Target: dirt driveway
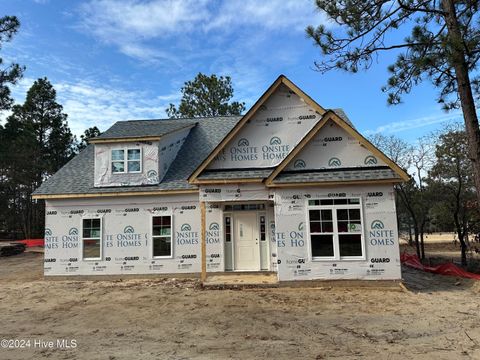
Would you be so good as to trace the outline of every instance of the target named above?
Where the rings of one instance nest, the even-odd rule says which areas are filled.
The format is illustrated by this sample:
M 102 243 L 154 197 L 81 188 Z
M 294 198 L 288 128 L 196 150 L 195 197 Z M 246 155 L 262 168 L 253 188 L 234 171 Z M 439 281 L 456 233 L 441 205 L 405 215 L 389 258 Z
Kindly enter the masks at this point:
M 201 290 L 195 280 L 154 279 L 111 281 L 44 280 L 41 273 L 42 255 L 26 254 L 0 259 L 0 339 L 17 339 L 30 340 L 30 345 L 20 349 L 0 349 L 0 359 L 265 359 L 332 359 L 480 359 L 480 282 L 420 273 L 405 268 L 404 277 L 412 292 L 386 291 L 368 289 L 320 288 L 290 288 L 227 290 Z M 67 349 L 59 347 L 76 343 L 76 347 Z M 55 342 L 53 348 L 48 347 L 48 341 Z

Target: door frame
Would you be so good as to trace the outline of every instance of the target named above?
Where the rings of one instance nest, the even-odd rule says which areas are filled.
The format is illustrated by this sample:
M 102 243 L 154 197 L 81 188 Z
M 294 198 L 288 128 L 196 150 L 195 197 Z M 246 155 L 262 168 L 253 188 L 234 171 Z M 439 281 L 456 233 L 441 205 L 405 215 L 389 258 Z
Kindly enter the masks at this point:
M 231 222 L 231 248 L 232 270 L 226 270 L 226 264 L 224 261 L 224 271 L 233 272 L 264 272 L 271 271 L 271 263 L 270 259 L 271 255 L 271 247 L 270 230 L 268 226 L 271 220 L 267 208 L 268 203 L 265 203 L 265 209 L 257 210 L 243 210 L 223 211 L 223 219 L 222 223 L 225 224 L 225 218 L 230 216 Z M 235 251 L 236 223 L 235 215 L 239 213 L 256 213 L 256 222 L 258 234 L 258 243 L 259 259 L 258 270 L 236 270 Z M 265 237 L 267 257 L 267 268 L 262 270 L 262 254 L 261 247 L 260 224 L 260 216 L 265 216 Z M 225 239 L 225 229 L 223 228 L 222 238 L 223 240 L 224 255 L 227 251 Z

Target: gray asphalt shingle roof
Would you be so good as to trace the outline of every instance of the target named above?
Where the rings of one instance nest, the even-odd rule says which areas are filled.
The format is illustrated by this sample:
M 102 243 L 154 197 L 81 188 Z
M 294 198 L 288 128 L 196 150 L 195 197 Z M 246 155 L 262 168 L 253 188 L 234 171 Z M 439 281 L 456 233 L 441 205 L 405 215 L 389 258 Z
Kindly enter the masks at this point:
M 189 123 L 197 124 L 190 132 L 177 156 L 182 161 L 174 161 L 170 167 L 162 182 L 158 185 L 99 188 L 94 186 L 94 145 L 90 145 L 47 180 L 34 192 L 35 195 L 56 194 L 67 194 L 136 192 L 166 190 L 196 189 L 197 187 L 188 183 L 187 179 L 190 175 L 210 153 L 213 149 L 226 135 L 234 126 L 240 120 L 241 116 L 224 117 L 176 120 L 168 120 L 169 122 L 179 121 L 184 124 Z M 149 125 L 156 121 L 152 126 L 161 126 L 166 120 L 144 120 Z M 127 121 L 124 129 L 128 128 L 128 124 L 133 124 L 135 128 L 144 121 Z M 143 135 L 152 135 L 150 132 Z M 169 124 L 168 128 L 173 129 Z
M 158 136 L 160 137 L 183 128 L 194 126 L 200 119 L 158 119 L 156 120 L 138 120 L 118 121 L 106 131 L 95 139 L 127 138 L 130 137 Z
M 351 127 L 355 129 L 354 125 L 353 124 L 347 115 L 342 108 L 335 108 L 337 109 L 332 109 L 335 113 Z
M 401 179 L 392 169 L 385 167 L 380 168 L 370 168 L 348 169 L 340 169 L 321 171 L 281 172 L 272 183 L 303 183 L 316 182 L 347 181 L 377 180 L 392 179 Z
M 135 192 L 171 190 L 198 189 L 196 185 L 188 184 L 188 178 L 238 122 L 242 116 L 231 116 L 229 117 L 195 118 L 190 119 L 142 120 L 119 121 L 98 138 L 104 139 L 152 136 L 161 136 L 188 127 L 192 127 L 186 140 L 161 183 L 157 185 L 114 187 L 94 187 L 94 145 L 90 145 L 47 180 L 33 193 L 37 195 L 64 194 L 89 194 Z M 385 169 L 351 170 L 341 169 L 330 171 L 304 172 L 283 172 L 278 175 L 273 183 L 316 182 L 382 179 L 395 179 L 400 178 L 392 169 Z M 266 179 L 275 169 L 267 169 L 244 169 L 206 170 L 197 178 L 201 180 L 242 179 Z M 354 127 L 342 109 L 334 109 L 336 113 L 352 127 Z
M 274 168 L 269 168 L 265 169 L 259 169 L 223 170 L 209 170 L 202 172 L 198 179 L 200 180 L 233 179 L 263 179 L 268 177 L 274 170 Z

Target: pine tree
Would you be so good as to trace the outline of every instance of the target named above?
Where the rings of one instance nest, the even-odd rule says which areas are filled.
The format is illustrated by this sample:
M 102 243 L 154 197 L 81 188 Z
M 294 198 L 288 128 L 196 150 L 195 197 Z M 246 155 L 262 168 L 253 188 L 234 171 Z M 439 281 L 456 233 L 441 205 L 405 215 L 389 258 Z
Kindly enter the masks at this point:
M 437 215 L 437 219 L 443 223 L 451 223 L 460 243 L 461 253 L 461 261 L 463 266 L 467 266 L 467 240 L 468 234 L 473 228 L 475 223 L 478 223 L 478 212 L 470 206 L 475 197 L 473 182 L 473 173 L 470 160 L 468 162 L 467 151 L 467 138 L 464 130 L 458 127 L 452 127 L 440 135 L 436 144 L 436 152 L 435 150 L 436 161 L 430 172 L 430 176 L 429 185 L 437 195 L 437 199 L 433 204 L 433 208 Z
M 84 149 L 88 144 L 89 139 L 94 138 L 102 134 L 96 125 L 85 130 L 83 134 L 80 137 L 80 141 L 77 146 L 77 150 L 78 152 Z
M 11 93 L 9 85 L 15 85 L 22 76 L 25 68 L 15 63 L 13 63 L 8 66 L 0 69 L 0 111 L 3 110 L 9 109 L 13 103 L 13 99 L 10 97 Z M 13 16 L 5 16 L 0 19 L 0 49 L 5 42 L 9 42 L 17 32 L 20 26 L 20 23 L 17 17 Z M 0 57 L 0 67 L 5 62 Z
M 45 78 L 36 80 L 28 91 L 24 104 L 13 106 L 12 113 L 7 119 L 4 129 L 0 129 L 0 138 L 2 139 L 0 169 L 2 173 L 2 187 L 7 194 L 8 201 L 6 205 L 9 210 L 10 229 L 14 230 L 12 224 L 21 224 L 24 237 L 39 236 L 43 230 L 43 203 L 32 200 L 31 194 L 46 178 L 54 173 L 74 156 L 74 138 L 68 126 L 67 115 L 63 112 L 63 108 L 56 100 L 56 93 L 51 83 Z
M 179 118 L 184 117 L 188 118 L 197 117 L 208 117 L 234 115 L 240 115 L 245 109 L 245 103 L 235 102 L 229 102 L 233 96 L 234 92 L 230 76 L 223 77 L 223 76 L 218 77 L 214 74 L 209 76 L 199 73 L 194 80 L 185 82 L 185 85 L 181 88 L 182 96 L 178 109 L 174 104 L 170 104 L 169 108 L 166 109 L 167 115 L 171 118 Z
M 387 92 L 389 104 L 399 104 L 402 95 L 411 91 L 414 86 L 426 80 L 431 82 L 439 91 L 438 100 L 446 110 L 461 107 L 463 114 L 468 142 L 468 156 L 472 163 L 477 191 L 477 206 L 480 206 L 480 130 L 474 99 L 479 96 L 480 78 L 476 71 L 480 57 L 479 2 L 470 0 L 400 0 L 396 1 L 382 0 L 341 0 L 337 1 L 323 0 L 316 0 L 317 8 L 325 12 L 336 26 L 331 30 L 322 25 L 317 27 L 309 26 L 306 33 L 322 51 L 324 58 L 316 63 L 317 69 L 322 72 L 337 69 L 353 72 L 370 67 L 379 55 L 385 52 L 394 52 L 398 54 L 396 62 L 388 68 L 391 75 L 383 91 Z M 406 38 L 401 37 L 402 30 L 410 32 Z

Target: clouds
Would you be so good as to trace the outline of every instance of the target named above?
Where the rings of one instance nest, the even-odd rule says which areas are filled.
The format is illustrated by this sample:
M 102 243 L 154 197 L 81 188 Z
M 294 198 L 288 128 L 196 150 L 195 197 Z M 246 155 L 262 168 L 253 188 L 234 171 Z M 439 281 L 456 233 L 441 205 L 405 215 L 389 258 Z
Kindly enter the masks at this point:
M 175 94 L 160 96 L 154 96 L 146 92 L 115 88 L 91 83 L 70 83 L 64 82 L 53 84 L 57 91 L 59 102 L 63 104 L 65 112 L 69 115 L 69 121 L 73 132 L 77 134 L 82 133 L 85 128 L 96 125 L 103 131 L 107 129 L 113 123 L 119 120 L 150 118 L 165 118 L 165 109 L 170 101 L 178 99 L 179 95 Z
M 180 31 L 189 31 L 198 23 L 209 17 L 206 7 L 206 1 L 184 0 L 141 1 L 133 0 L 95 0 L 84 4 L 79 8 L 83 16 L 82 22 L 85 28 L 100 38 L 107 41 L 115 40 L 117 36 L 140 38 L 164 37 Z
M 360 119 L 356 126 L 374 132 L 397 133 L 404 138 L 414 138 L 448 120 L 455 120 L 457 116 L 433 111 L 437 108 L 435 91 L 428 89 L 409 99 L 404 111 L 395 111 L 384 106 L 383 94 L 377 89 L 383 81 L 383 67 L 388 63 L 381 63 L 382 72 L 371 69 L 367 77 L 342 73 L 320 74 L 312 71 L 313 61 L 320 58 L 319 50 L 304 33 L 305 26 L 323 24 L 333 27 L 317 9 L 313 0 L 100 0 L 66 1 L 32 0 L 25 2 L 5 2 L 5 14 L 19 14 L 22 24 L 19 34 L 1 49 L 1 56 L 7 64 L 13 61 L 27 66 L 26 77 L 20 85 L 12 88 L 16 102 L 23 103 L 26 92 L 36 78 L 47 76 L 58 91 L 58 101 L 63 104 L 69 116 L 69 124 L 77 135 L 86 128 L 95 124 L 103 130 L 117 120 L 166 117 L 164 110 L 170 102 L 176 103 L 180 97 L 180 89 L 185 81 L 193 79 L 198 72 L 231 76 L 236 100 L 245 102 L 249 108 L 278 75 L 284 73 L 324 106 L 351 108 L 352 119 Z M 379 122 L 367 123 L 371 111 L 365 108 L 365 103 L 375 107 L 379 119 L 387 119 L 392 123 L 379 126 Z M 0 124 L 7 115 L 0 113 Z
M 312 22 L 317 23 L 326 21 L 324 16 L 315 10 L 313 2 L 308 0 L 226 0 L 222 2 L 202 0 L 151 0 L 147 1 L 131 0 L 94 0 L 80 6 L 81 20 L 81 27 L 105 42 L 121 43 L 123 39 L 142 39 L 163 38 L 181 33 L 189 33 L 201 31 L 207 33 L 213 30 L 218 30 L 222 32 L 245 30 L 246 26 L 254 26 L 258 29 L 278 30 L 287 29 L 291 31 L 304 31 L 305 26 Z
M 380 126 L 375 129 L 370 129 L 363 132 L 366 135 L 370 135 L 378 133 L 389 134 L 395 134 L 416 129 L 434 125 L 443 124 L 449 122 L 457 122 L 462 120 L 462 113 L 459 111 L 453 111 L 448 113 L 435 113 L 435 114 L 414 119 L 407 120 L 394 122 Z
M 172 85 L 178 87 L 199 72 L 212 73 L 232 76 L 238 99 L 248 102 L 258 95 L 258 87 L 267 86 L 271 79 L 270 72 L 282 73 L 284 68 L 299 61 L 302 55 L 302 44 L 312 48 L 310 43 L 303 35 L 305 27 L 310 24 L 327 23 L 325 16 L 317 11 L 313 0 L 226 0 L 222 1 L 194 0 L 92 0 L 80 6 L 77 29 L 103 43 L 114 47 L 121 53 L 138 62 L 137 66 L 149 66 L 169 77 Z M 288 41 L 299 36 L 303 43 Z
M 170 101 L 178 101 L 179 93 L 156 96 L 146 92 L 123 89 L 86 81 L 72 82 L 52 82 L 57 92 L 57 101 L 63 105 L 65 113 L 69 114 L 68 121 L 72 132 L 78 136 L 88 127 L 97 126 L 102 132 L 118 120 L 151 118 L 166 118 L 165 109 Z M 13 90 L 13 95 L 17 103 L 24 103 L 26 93 L 36 79 L 30 78 L 23 78 Z M 3 122 L 9 114 L 3 113 Z
M 174 63 L 178 66 L 199 57 L 193 54 L 202 54 L 206 56 L 205 48 L 212 49 L 219 45 L 231 48 L 231 35 L 257 37 L 267 33 L 271 35 L 283 33 L 302 32 L 308 24 L 326 23 L 325 17 L 315 10 L 313 2 L 309 0 L 266 0 L 262 1 L 250 0 L 226 0 L 221 2 L 202 0 L 152 0 L 148 1 L 130 0 L 95 0 L 81 5 L 79 9 L 80 17 L 77 28 L 104 43 L 112 45 L 125 55 L 144 61 L 160 60 Z
M 89 33 L 101 41 L 118 47 L 120 51 L 127 55 L 141 58 L 145 57 L 140 49 L 145 48 L 144 42 L 153 39 L 161 39 L 181 32 L 190 31 L 199 22 L 208 17 L 205 1 L 185 0 L 139 1 L 133 0 L 95 0 L 81 5 L 79 9 L 81 18 L 78 28 Z M 148 52 L 152 55 L 152 48 Z
M 285 30 L 290 31 L 298 31 L 303 32 L 306 26 L 311 23 L 315 24 L 322 23 L 326 23 L 326 19 L 321 13 L 314 11 L 314 5 L 312 1 L 284 0 L 267 0 L 263 1 L 251 0 L 234 0 L 232 1 L 224 1 L 218 9 L 212 16 L 208 23 L 204 24 L 204 30 L 209 31 L 215 29 L 221 29 L 224 31 L 233 28 L 238 28 L 251 26 L 277 32 Z

